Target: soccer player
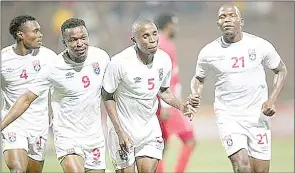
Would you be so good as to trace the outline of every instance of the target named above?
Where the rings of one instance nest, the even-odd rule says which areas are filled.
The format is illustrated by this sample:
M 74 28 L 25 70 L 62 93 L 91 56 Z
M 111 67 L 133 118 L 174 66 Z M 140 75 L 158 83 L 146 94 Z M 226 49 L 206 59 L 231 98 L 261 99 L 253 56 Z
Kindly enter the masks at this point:
M 1 50 L 1 88 L 2 96 L 4 100 L 4 104 L 2 108 L 2 119 L 17 99 L 26 89 L 31 81 L 33 81 L 40 72 L 41 69 L 45 68 L 53 60 L 56 55 L 52 50 L 42 46 L 42 35 L 40 26 L 35 17 L 27 15 L 20 15 L 13 19 L 10 24 L 9 31 L 15 40 L 15 44 L 6 47 Z M 43 94 L 33 102 L 30 108 L 25 111 L 23 116 L 11 124 L 9 127 L 2 131 L 3 138 L 2 141 L 4 158 L 7 166 L 10 170 L 10 172 L 25 172 L 34 173 L 42 172 L 46 147 L 49 124 L 48 108 L 49 100 L 49 91 L 45 90 Z
M 58 55 L 58 59 L 54 64 L 43 69 L 24 94 L 20 96 L 16 102 L 1 123 L 1 128 L 3 129 L 14 120 L 20 116 L 25 110 L 29 108 L 30 104 L 48 88 L 53 87 L 54 90 L 52 98 L 54 103 L 53 112 L 54 110 L 53 130 L 55 139 L 55 147 L 57 155 L 64 172 L 86 172 L 90 171 L 101 172 L 105 171 L 105 141 L 101 125 L 100 108 L 102 81 L 106 67 L 109 61 L 109 56 L 104 50 L 94 47 L 88 45 L 89 39 L 87 29 L 83 20 L 75 18 L 70 18 L 63 23 L 61 27 L 64 45 L 66 49 Z
M 237 7 L 231 4 L 224 4 L 218 11 L 218 19 L 217 24 L 222 33 L 222 36 L 203 47 L 198 56 L 195 76 L 192 80 L 192 94 L 197 95 L 201 95 L 203 88 L 205 78 L 210 70 L 215 72 L 217 80 L 215 84 L 215 98 L 214 107 L 217 118 L 217 123 L 222 143 L 232 164 L 234 172 L 269 172 L 271 153 L 271 133 L 269 123 L 269 118 L 275 114 L 275 103 L 282 88 L 287 74 L 286 67 L 279 55 L 271 43 L 261 38 L 242 31 L 244 21 Z M 270 69 L 275 73 L 273 90 L 268 98 L 268 90 L 264 68 L 264 65 Z M 199 104 L 200 98 L 195 99 L 195 97 L 189 100 L 194 105 Z
M 189 106 L 187 102 L 183 102 L 176 98 L 171 93 L 169 88 L 172 70 L 172 65 L 171 60 L 168 54 L 158 48 L 158 31 L 154 23 L 148 20 L 142 19 L 137 19 L 132 26 L 132 40 L 134 44 L 113 57 L 107 68 L 103 82 L 102 96 L 105 104 L 106 109 L 114 127 L 110 129 L 108 139 L 108 144 L 111 158 L 117 172 L 135 172 L 135 161 L 138 172 L 142 173 L 147 172 L 156 172 L 158 160 L 162 159 L 162 153 L 164 145 L 158 119 L 156 115 L 158 104 L 157 93 L 168 104 L 180 110 L 186 115 L 190 116 L 194 112 L 193 108 Z
M 190 157 L 194 149 L 196 144 L 196 140 L 194 135 L 193 126 L 191 122 L 187 117 L 183 116 L 181 112 L 162 101 L 160 101 L 160 108 L 158 111 L 158 116 L 163 135 L 164 145 L 172 134 L 175 134 L 182 140 L 183 144 L 174 172 L 179 173 L 184 172 Z M 179 98 L 181 97 L 181 86 L 179 76 L 179 69 L 177 60 L 176 55 L 176 49 L 172 40 L 175 36 L 178 25 L 178 19 L 175 15 L 168 13 L 163 13 L 156 17 L 155 22 L 160 32 L 159 35 L 159 48 L 164 51 L 170 56 L 172 63 L 172 68 L 170 89 L 173 94 Z M 160 160 L 157 172 L 160 173 L 164 172 L 164 160 Z M 167 144 L 164 148 L 164 154 L 167 149 Z

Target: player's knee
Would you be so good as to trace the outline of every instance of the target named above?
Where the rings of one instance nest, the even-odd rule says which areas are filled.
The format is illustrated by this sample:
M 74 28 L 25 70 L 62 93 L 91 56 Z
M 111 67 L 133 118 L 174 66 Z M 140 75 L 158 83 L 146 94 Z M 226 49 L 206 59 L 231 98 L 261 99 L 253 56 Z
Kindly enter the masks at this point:
M 254 172 L 257 173 L 269 173 L 269 167 L 265 167 L 261 166 L 262 167 L 255 167 Z
M 17 168 L 10 169 L 10 172 L 13 173 L 25 173 L 26 171 L 26 169 L 25 168 L 21 168 L 17 167 Z
M 252 172 L 252 169 L 249 158 L 246 152 L 246 150 L 242 150 L 233 155 L 229 157 L 232 163 L 232 165 L 235 173 L 236 172 Z
M 237 160 L 232 160 L 232 164 L 233 166 L 234 172 L 238 173 L 242 172 L 241 173 L 243 172 L 244 173 L 250 172 L 248 173 L 252 172 L 251 164 L 250 163 L 249 158 L 248 160 L 246 159 L 235 159 Z
M 185 143 L 193 148 L 197 145 L 197 141 L 194 139 L 192 139 L 188 141 Z

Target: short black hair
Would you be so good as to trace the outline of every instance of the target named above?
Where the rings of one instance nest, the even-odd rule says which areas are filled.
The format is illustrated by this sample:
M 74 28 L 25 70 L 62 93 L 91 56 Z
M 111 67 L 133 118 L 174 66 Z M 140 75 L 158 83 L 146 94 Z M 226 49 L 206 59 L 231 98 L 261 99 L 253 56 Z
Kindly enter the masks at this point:
M 15 38 L 13 39 L 17 39 L 17 35 L 16 35 L 18 31 L 20 31 L 21 26 L 28 21 L 35 21 L 36 19 L 35 17 L 28 15 L 21 15 L 16 17 L 12 20 L 11 20 L 10 24 L 9 29 L 10 34 Z
M 84 26 L 86 29 L 86 26 L 84 20 L 76 18 L 72 18 L 68 19 L 62 24 L 61 29 L 62 35 L 63 35 L 66 29 L 73 28 L 80 26 Z
M 159 15 L 155 18 L 155 23 L 157 27 L 159 30 L 163 30 L 165 28 L 168 23 L 173 22 L 173 17 L 175 17 L 175 15 L 171 13 L 163 13 Z

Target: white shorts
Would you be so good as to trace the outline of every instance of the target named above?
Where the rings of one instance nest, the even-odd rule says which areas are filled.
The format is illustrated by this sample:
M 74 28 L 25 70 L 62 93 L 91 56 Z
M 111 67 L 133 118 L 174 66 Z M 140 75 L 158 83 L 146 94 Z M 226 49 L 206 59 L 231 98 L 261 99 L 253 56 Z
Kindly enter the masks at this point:
M 44 129 L 43 131 L 25 131 L 25 129 L 21 129 L 10 125 L 7 128 L 2 131 L 3 137 L 2 141 L 3 149 L 3 154 L 6 150 L 15 149 L 23 149 L 28 152 L 28 157 L 32 158 L 33 160 L 42 161 L 45 159 L 46 146 L 48 133 L 48 129 Z
M 232 119 L 228 118 L 221 118 L 217 120 L 217 125 L 220 134 L 220 138 L 228 156 L 230 156 L 242 149 L 246 149 L 248 151 L 248 155 L 256 159 L 263 160 L 271 160 L 271 133 L 268 120 L 261 120 L 257 123 L 252 123 L 252 124 L 245 122 Z
M 135 161 L 135 157 L 145 156 L 161 160 L 162 158 L 164 146 L 164 142 L 161 133 L 158 135 L 154 134 L 150 136 L 143 142 L 138 146 L 134 146 L 134 147 L 130 153 L 123 152 L 120 148 L 117 134 L 116 133 L 114 128 L 111 128 L 108 133 L 108 147 L 111 160 L 115 170 L 126 168 L 132 165 Z
M 105 141 L 103 137 L 101 138 L 86 139 L 80 138 L 72 138 L 57 136 L 55 136 L 55 147 L 57 156 L 61 164 L 62 161 L 67 155 L 76 154 L 80 156 L 84 159 L 85 164 L 84 165 L 85 168 L 92 170 L 101 170 L 106 169 L 105 150 Z

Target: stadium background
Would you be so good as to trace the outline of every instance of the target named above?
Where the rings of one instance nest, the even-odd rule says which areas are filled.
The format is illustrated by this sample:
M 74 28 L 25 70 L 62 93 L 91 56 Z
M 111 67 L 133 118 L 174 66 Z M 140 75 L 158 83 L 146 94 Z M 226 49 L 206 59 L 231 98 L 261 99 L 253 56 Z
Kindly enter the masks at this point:
M 218 37 L 220 33 L 216 27 L 217 11 L 222 2 L 57 2 L 5 2 L 1 1 L 1 48 L 13 43 L 12 37 L 8 31 L 9 22 L 14 16 L 22 14 L 28 14 L 36 16 L 42 28 L 44 45 L 52 49 L 58 53 L 63 49 L 60 39 L 60 26 L 63 21 L 70 17 L 78 17 L 84 19 L 90 34 L 90 44 L 104 48 L 111 55 L 113 55 L 131 44 L 130 38 L 131 25 L 134 20 L 140 16 L 152 19 L 154 16 L 162 11 L 171 11 L 179 17 L 179 31 L 174 41 L 177 48 L 177 57 L 179 62 L 180 70 L 181 82 L 183 86 L 183 97 L 189 93 L 189 83 L 194 71 L 196 61 L 196 57 L 201 48 L 207 43 Z M 244 30 L 248 32 L 262 37 L 272 42 L 288 67 L 288 77 L 285 85 L 277 104 L 277 116 L 272 120 L 273 138 L 273 158 L 271 168 L 271 172 L 294 172 L 294 95 L 294 2 L 237 2 L 245 21 Z M 187 168 L 187 172 L 224 172 L 231 171 L 231 166 L 221 145 L 215 124 L 215 118 L 213 113 L 212 104 L 214 95 L 213 88 L 213 78 L 212 73 L 206 81 L 201 111 L 199 116 L 195 118 L 194 122 L 198 141 L 198 146 Z M 45 163 L 44 172 L 58 172 L 62 171 L 60 166 L 57 161 L 54 150 L 51 136 L 48 146 L 48 150 Z M 171 138 L 170 146 L 167 156 L 167 171 L 172 171 L 180 145 L 180 141 L 176 138 Z M 268 69 L 268 81 L 271 90 L 273 74 Z M 2 160 L 2 172 L 8 172 L 7 168 Z M 108 163 L 108 169 L 112 170 L 112 166 Z

